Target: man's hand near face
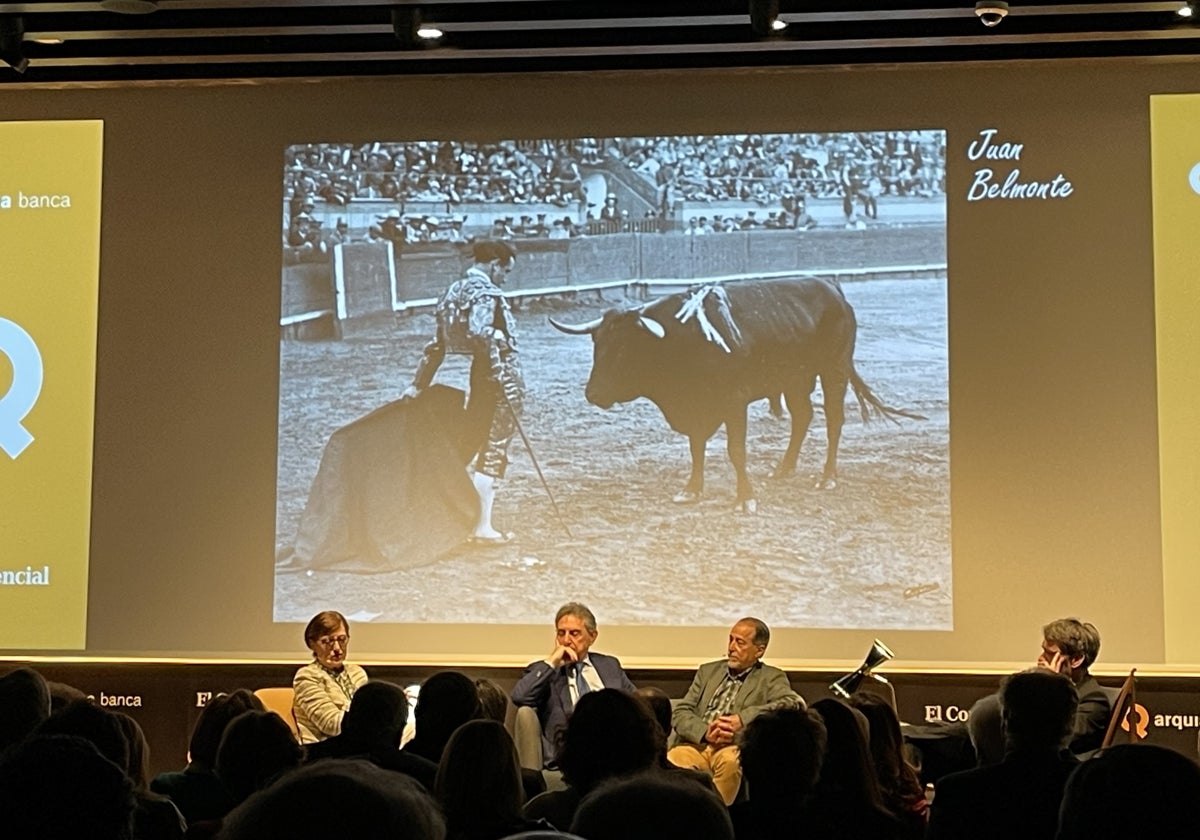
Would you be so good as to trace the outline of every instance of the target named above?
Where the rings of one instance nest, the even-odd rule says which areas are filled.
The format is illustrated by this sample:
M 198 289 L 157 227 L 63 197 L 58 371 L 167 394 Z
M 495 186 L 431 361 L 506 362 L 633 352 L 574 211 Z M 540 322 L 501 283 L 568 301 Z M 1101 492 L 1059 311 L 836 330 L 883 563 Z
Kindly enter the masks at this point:
M 1070 669 L 1068 659 L 1060 652 L 1055 652 L 1048 660 L 1043 657 L 1039 658 L 1039 666 L 1060 674 L 1069 673 Z
M 578 661 L 578 657 L 574 650 L 566 646 L 556 644 L 555 648 L 545 661 L 553 668 L 557 668 L 565 664 L 570 664 Z

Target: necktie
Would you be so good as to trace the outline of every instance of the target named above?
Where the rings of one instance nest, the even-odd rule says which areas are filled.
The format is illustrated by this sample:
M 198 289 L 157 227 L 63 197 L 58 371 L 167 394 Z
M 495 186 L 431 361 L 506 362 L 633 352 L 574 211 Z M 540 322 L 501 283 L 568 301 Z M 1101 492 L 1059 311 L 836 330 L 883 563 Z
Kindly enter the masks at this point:
M 575 676 L 575 683 L 577 691 L 577 700 L 590 691 L 590 687 L 583 674 L 584 663 L 576 663 L 574 668 Z

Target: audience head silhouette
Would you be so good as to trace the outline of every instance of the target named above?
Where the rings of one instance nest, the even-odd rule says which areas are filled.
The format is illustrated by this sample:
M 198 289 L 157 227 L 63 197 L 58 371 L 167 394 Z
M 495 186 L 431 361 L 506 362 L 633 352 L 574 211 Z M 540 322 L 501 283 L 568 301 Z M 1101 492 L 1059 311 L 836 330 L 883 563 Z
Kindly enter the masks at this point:
M 87 838 L 91 840 L 131 840 L 134 806 L 132 786 L 121 768 L 101 754 L 92 742 L 80 736 L 38 733 L 8 751 L 0 762 L 0 808 L 4 836 L 16 838 Z
M 495 681 L 488 679 L 477 679 L 475 683 L 480 703 L 482 718 L 495 721 L 503 724 L 507 720 L 508 706 L 508 695 Z
M 518 828 L 524 796 L 521 774 L 514 743 L 502 724 L 491 720 L 472 720 L 457 729 L 446 744 L 436 777 L 435 792 L 446 816 L 449 836 L 463 838 L 485 838 L 502 836 L 507 830 Z
M 816 785 L 826 750 L 827 735 L 823 720 L 817 712 L 808 709 L 786 708 L 761 713 L 749 722 L 743 731 L 739 758 L 744 776 L 754 793 L 750 800 L 753 808 L 768 811 L 784 809 L 784 817 L 808 798 Z
M 343 718 L 341 732 L 346 738 L 364 746 L 383 746 L 393 748 L 398 747 L 408 716 L 408 700 L 402 687 L 389 682 L 372 679 L 355 692 L 353 702 Z
M 618 690 L 606 688 L 584 694 L 577 703 L 567 725 L 559 761 L 565 782 L 582 792 L 589 791 L 603 780 L 647 769 L 655 764 L 662 748 L 662 735 L 647 706 L 632 696 Z
M 1123 744 L 1109 748 L 1079 766 L 1068 780 L 1061 807 L 1058 840 L 1124 840 L 1128 838 L 1164 838 L 1194 836 L 1200 823 L 1200 768 L 1195 761 L 1167 748 L 1144 744 Z
M 478 693 L 473 680 L 458 672 L 444 670 L 429 677 L 421 687 L 414 712 L 416 728 L 414 738 L 405 748 L 436 763 L 440 761 L 445 744 L 456 729 L 464 723 L 480 716 L 480 706 Z
M 1078 693 L 1069 677 L 1040 668 L 1035 668 L 1015 674 L 1005 679 L 1000 689 L 1000 704 L 1007 751 L 1033 749 L 1057 751 L 1063 747 L 1070 732 L 1078 704 Z
M 150 758 L 149 745 L 143 730 L 134 718 L 121 712 L 111 713 L 120 726 L 127 745 L 127 761 L 124 768 L 135 789 L 145 790 L 148 782 L 149 762 Z
M 715 792 L 691 780 L 658 773 L 643 773 L 628 778 L 612 780 L 601 785 L 581 801 L 571 826 L 571 832 L 593 840 L 733 840 L 733 827 L 726 806 Z
M 55 734 L 79 736 L 91 742 L 105 758 L 117 765 L 123 772 L 128 765 L 129 747 L 121 724 L 113 714 L 86 700 L 79 700 L 69 704 L 46 720 L 39 728 L 39 734 Z
M 50 695 L 47 683 L 39 673 L 27 668 L 19 668 L 0 676 L 0 752 L 17 743 L 26 737 L 50 715 Z
M 868 747 L 869 724 L 862 714 L 839 700 L 822 698 L 810 707 L 820 715 L 825 725 L 827 737 L 825 755 L 809 809 L 811 833 L 828 833 L 867 838 L 887 836 L 895 830 L 893 816 L 885 807 Z
M 203 708 L 193 729 L 189 744 L 190 764 L 201 769 L 211 769 L 215 768 L 219 744 L 226 728 L 232 720 L 247 711 L 266 711 L 262 701 L 247 689 L 238 689 L 227 694 L 220 694 L 211 698 Z
M 383 769 L 363 760 L 330 759 L 311 764 L 289 774 L 268 788 L 255 794 L 227 816 L 220 836 L 221 840 L 294 840 L 301 837 L 343 837 L 358 840 L 444 840 L 445 826 L 437 806 L 420 785 L 406 776 Z
M 641 687 L 634 692 L 634 696 L 646 704 L 665 738 L 669 738 L 672 730 L 672 708 L 670 699 L 666 692 L 656 687 Z
M 287 724 L 276 713 L 252 710 L 243 713 L 229 723 L 221 740 L 217 755 L 216 772 L 235 804 L 242 802 L 255 791 L 264 787 L 281 774 L 299 765 L 302 755 L 300 747 Z

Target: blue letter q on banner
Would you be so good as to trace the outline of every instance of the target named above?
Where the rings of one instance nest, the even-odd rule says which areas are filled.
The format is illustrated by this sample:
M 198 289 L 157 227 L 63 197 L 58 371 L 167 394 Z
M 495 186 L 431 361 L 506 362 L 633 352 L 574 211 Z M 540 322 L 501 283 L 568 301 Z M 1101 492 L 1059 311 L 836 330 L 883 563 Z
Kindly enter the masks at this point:
M 31 336 L 16 323 L 0 317 L 0 352 L 9 358 L 13 370 L 11 387 L 0 399 L 0 447 L 14 461 L 35 439 L 21 423 L 35 405 L 40 395 L 43 381 L 43 362 L 38 346 Z

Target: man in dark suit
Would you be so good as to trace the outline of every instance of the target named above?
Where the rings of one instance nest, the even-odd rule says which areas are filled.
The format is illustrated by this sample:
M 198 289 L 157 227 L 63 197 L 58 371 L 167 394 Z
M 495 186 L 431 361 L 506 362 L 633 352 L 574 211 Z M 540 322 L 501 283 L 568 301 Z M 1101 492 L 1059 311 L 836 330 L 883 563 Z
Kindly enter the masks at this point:
M 729 632 L 726 658 L 700 665 L 686 696 L 676 705 L 673 715 L 674 744 L 667 757 L 674 765 L 711 772 L 715 786 L 727 805 L 733 802 L 741 783 L 738 747 L 734 745 L 735 735 L 756 716 L 769 709 L 804 706 L 804 701 L 791 687 L 786 674 L 782 670 L 761 663 L 770 637 L 769 627 L 759 619 L 746 617 L 738 621 Z
M 582 694 L 604 688 L 612 688 L 631 693 L 637 689 L 624 672 L 617 658 L 589 651 L 599 634 L 594 614 L 584 604 L 572 602 L 561 606 L 555 617 L 556 634 L 553 651 L 545 659 L 531 663 L 512 690 L 511 698 L 515 706 L 535 707 L 542 730 L 542 752 L 544 765 L 548 768 L 555 768 L 560 738 L 572 709 Z
M 998 764 L 950 774 L 939 780 L 932 805 L 927 840 L 1011 840 L 1053 840 L 1056 834 L 1059 808 L 1068 776 L 1080 762 L 1064 748 L 1078 707 L 1078 694 L 1070 678 L 1040 667 L 1007 678 L 999 693 L 1006 746 L 1005 758 Z
M 1044 627 L 1042 649 L 1037 661 L 1038 666 L 1060 673 L 1070 678 L 1078 692 L 1079 704 L 1071 726 L 1068 742 L 1070 751 L 1075 754 L 1088 753 L 1099 748 L 1105 734 L 1111 713 L 1111 706 L 1107 695 L 1089 671 L 1100 651 L 1100 636 L 1094 625 L 1075 618 L 1066 618 L 1053 621 Z
M 1042 627 L 1043 639 L 1036 666 L 1067 676 L 1076 687 L 1079 702 L 1069 732 L 1067 743 L 1069 751 L 1081 757 L 1087 757 L 1100 747 L 1111 715 L 1111 707 L 1108 696 L 1088 670 L 1099 654 L 1100 636 L 1094 625 L 1075 618 L 1061 618 Z M 971 709 L 967 729 L 980 765 L 997 763 L 1004 754 L 1004 743 L 1001 731 L 999 696 L 994 694 L 980 699 Z

